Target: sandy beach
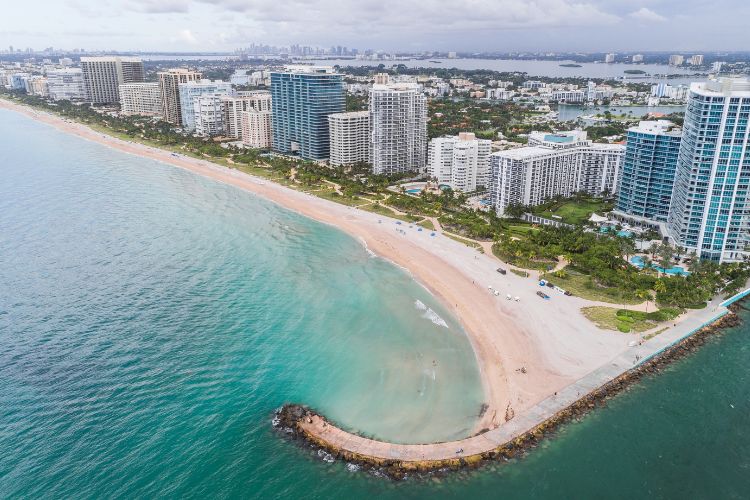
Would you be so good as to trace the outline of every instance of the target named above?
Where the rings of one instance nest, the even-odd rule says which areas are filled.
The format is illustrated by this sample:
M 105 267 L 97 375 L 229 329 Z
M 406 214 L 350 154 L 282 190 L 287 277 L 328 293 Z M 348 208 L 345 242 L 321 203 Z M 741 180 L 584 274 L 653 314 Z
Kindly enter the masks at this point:
M 233 169 L 140 144 L 121 140 L 59 117 L 0 99 L 0 107 L 27 115 L 67 133 L 128 153 L 157 160 L 248 191 L 315 220 L 335 226 L 361 241 L 375 254 L 405 268 L 448 307 L 460 320 L 474 349 L 481 375 L 487 409 L 477 422 L 475 430 L 493 429 L 505 423 L 508 415 L 516 419 L 534 406 L 620 356 L 628 350 L 628 343 L 636 337 L 598 329 L 581 314 L 580 308 L 595 303 L 553 292 L 552 300 L 542 300 L 535 294 L 538 289 L 535 278 L 522 278 L 511 273 L 501 275 L 495 271 L 500 263 L 494 256 L 482 254 L 440 234 L 433 236 L 406 223 L 398 224 L 392 219 L 325 200 Z M 499 297 L 489 293 L 488 285 L 501 292 Z M 505 299 L 507 294 L 519 297 L 519 301 Z

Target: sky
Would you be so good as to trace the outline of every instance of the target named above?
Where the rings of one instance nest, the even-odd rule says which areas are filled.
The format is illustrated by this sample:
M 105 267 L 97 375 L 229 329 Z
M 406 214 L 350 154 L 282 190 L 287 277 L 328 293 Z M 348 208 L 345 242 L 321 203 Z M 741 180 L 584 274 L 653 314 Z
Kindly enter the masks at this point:
M 418 51 L 427 50 L 456 51 L 570 51 L 593 52 L 628 51 L 750 51 L 750 0 L 36 0 L 30 3 L 14 0 L 4 0 L 0 15 L 0 48 L 47 48 L 134 51 L 226 51 L 256 43 L 279 45 L 299 44 L 326 47 L 338 45 L 361 49 Z

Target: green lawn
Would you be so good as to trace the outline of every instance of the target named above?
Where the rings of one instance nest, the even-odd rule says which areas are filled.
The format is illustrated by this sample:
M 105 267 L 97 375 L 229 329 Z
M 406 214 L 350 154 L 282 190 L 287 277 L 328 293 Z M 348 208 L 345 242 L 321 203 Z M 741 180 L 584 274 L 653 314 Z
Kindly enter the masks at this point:
M 638 333 L 650 330 L 665 322 L 672 320 L 680 314 L 680 310 L 667 308 L 647 313 L 640 311 L 632 311 L 625 309 L 620 309 L 603 306 L 582 307 L 581 312 L 601 329 L 613 330 L 625 333 Z
M 390 209 L 384 206 L 375 204 L 371 204 L 364 206 L 360 207 L 360 209 L 396 219 L 403 221 L 410 222 L 414 222 L 421 219 L 413 216 L 407 215 L 405 216 L 394 212 Z
M 357 206 L 367 202 L 367 200 L 358 197 L 352 198 L 345 197 L 340 195 L 331 189 L 330 191 L 314 192 L 313 195 L 332 201 L 349 206 Z
M 640 304 L 644 301 L 636 297 L 630 293 L 625 292 L 613 287 L 605 287 L 598 285 L 588 276 L 577 273 L 566 268 L 566 278 L 561 278 L 557 277 L 553 274 L 544 274 L 543 279 L 549 280 L 555 285 L 569 291 L 575 295 L 588 300 L 601 301 L 615 304 L 632 305 Z
M 575 225 L 584 224 L 593 212 L 600 213 L 608 211 L 612 209 L 612 204 L 599 199 L 591 198 L 578 201 L 569 199 L 558 202 L 550 202 L 533 208 L 533 214 L 546 218 L 556 220 L 552 215 L 561 217 L 562 222 Z
M 432 231 L 436 230 L 432 221 L 428 219 L 425 219 L 417 224 L 421 226 Z
M 483 250 L 481 245 L 476 242 L 462 238 L 458 236 L 448 233 L 444 232 L 443 235 L 460 243 L 464 244 L 469 247 L 479 249 L 483 254 Z

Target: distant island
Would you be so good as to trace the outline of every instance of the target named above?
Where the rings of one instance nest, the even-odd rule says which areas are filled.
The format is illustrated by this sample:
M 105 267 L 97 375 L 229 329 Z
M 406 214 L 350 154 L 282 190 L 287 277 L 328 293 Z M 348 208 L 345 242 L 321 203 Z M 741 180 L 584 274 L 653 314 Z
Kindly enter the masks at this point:
M 562 67 L 573 68 L 578 68 L 582 67 L 582 65 L 574 63 L 566 63 L 565 64 L 561 64 L 558 66 Z
M 635 69 L 629 69 L 624 71 L 625 74 L 646 74 L 646 71 Z

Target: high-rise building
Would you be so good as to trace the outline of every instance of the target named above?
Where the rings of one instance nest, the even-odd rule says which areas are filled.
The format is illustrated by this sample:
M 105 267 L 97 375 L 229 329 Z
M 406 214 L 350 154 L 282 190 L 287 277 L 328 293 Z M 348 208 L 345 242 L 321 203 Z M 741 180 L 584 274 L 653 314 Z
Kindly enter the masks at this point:
M 720 78 L 691 85 L 678 160 L 672 202 L 668 219 L 668 232 L 675 243 L 695 253 L 702 259 L 717 261 L 737 261 L 748 255 L 750 220 L 750 200 L 747 195 L 750 183 L 750 81 L 746 78 Z
M 161 95 L 158 82 L 143 82 L 141 83 L 132 83 L 122 84 L 119 86 L 121 110 L 123 114 L 128 115 L 157 116 L 161 116 L 162 112 L 162 108 Z
M 447 185 L 458 191 L 471 192 L 480 187 L 487 187 L 489 176 L 489 156 L 491 152 L 491 140 L 477 139 L 473 133 L 462 133 L 457 136 L 441 137 L 431 140 L 429 145 L 428 164 L 428 173 L 441 185 Z
M 49 95 L 50 99 L 55 100 L 59 100 L 80 101 L 86 99 L 86 92 L 84 83 L 82 70 L 79 68 L 65 68 L 63 69 L 51 70 L 47 72 Z
M 224 112 L 224 103 L 222 99 L 224 95 L 220 93 L 202 94 L 193 98 L 193 114 L 195 122 L 195 133 L 205 137 L 221 135 L 225 133 Z
M 225 134 L 229 137 L 240 138 L 242 133 L 241 116 L 240 112 L 253 110 L 258 111 L 271 111 L 271 93 L 267 91 L 245 91 L 239 92 L 235 95 L 226 95 L 222 97 L 224 111 L 225 115 L 224 120 L 226 129 Z
M 370 143 L 370 119 L 368 110 L 357 112 L 338 113 L 328 115 L 330 143 L 330 164 L 335 166 L 350 165 L 362 162 L 369 163 Z
M 605 55 L 605 63 L 614 63 L 615 61 L 615 54 L 613 53 L 609 53 Z
M 182 126 L 186 131 L 196 131 L 195 108 L 194 99 L 202 95 L 210 94 L 221 95 L 228 95 L 232 93 L 232 88 L 230 83 L 226 82 L 206 80 L 183 82 L 178 85 L 179 91 L 180 112 L 182 121 Z
M 125 57 L 81 57 L 81 66 L 87 94 L 87 100 L 95 104 L 110 104 L 119 102 L 119 85 L 125 83 L 135 83 L 144 81 L 144 68 L 143 63 L 139 58 Z
M 613 194 L 616 190 L 620 167 L 625 147 L 617 144 L 600 144 L 587 140 L 585 131 L 574 131 L 555 134 L 532 132 L 529 137 L 529 146 L 490 154 L 490 194 L 491 202 L 498 214 L 502 214 L 509 205 L 538 205 L 558 195 L 569 196 L 577 192 L 585 192 L 592 195 Z
M 269 149 L 272 145 L 272 113 L 270 109 L 260 111 L 253 109 L 240 112 L 241 139 L 244 145 L 254 148 Z
M 343 77 L 329 67 L 291 66 L 285 71 L 271 72 L 273 149 L 281 153 L 298 155 L 304 159 L 321 160 L 328 159 L 330 152 L 330 145 L 328 125 L 328 115 L 345 111 L 345 95 Z
M 27 93 L 31 95 L 35 95 L 41 97 L 47 97 L 49 93 L 48 80 L 44 77 L 40 75 L 34 75 L 27 78 L 25 82 L 25 89 Z
M 174 68 L 164 72 L 158 72 L 159 83 L 162 105 L 162 114 L 165 121 L 177 125 L 182 125 L 182 109 L 180 103 L 180 98 L 179 85 L 190 82 L 200 81 L 202 77 L 202 73 L 183 68 Z
M 371 133 L 371 160 L 374 174 L 391 174 L 409 171 L 422 171 L 426 164 L 427 132 L 427 111 L 426 98 L 417 83 L 388 83 L 386 84 L 374 84 L 370 91 L 369 105 Z
M 704 56 L 699 54 L 697 54 L 692 56 L 689 60 L 690 65 L 696 66 L 700 66 L 703 65 L 704 61 Z
M 644 61 L 644 56 L 641 54 L 634 54 L 631 59 L 632 63 L 640 63 Z
M 666 222 L 668 218 L 681 139 L 681 129 L 668 120 L 642 121 L 639 125 L 628 130 L 626 149 L 621 168 L 617 191 L 617 201 L 614 216 L 622 220 L 628 220 L 637 225 L 650 222 Z
M 669 59 L 669 65 L 675 66 L 679 66 L 683 65 L 684 61 L 684 56 L 682 55 L 677 54 L 675 55 L 671 55 Z

